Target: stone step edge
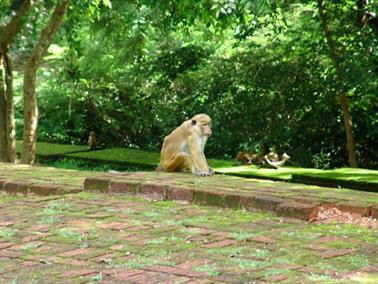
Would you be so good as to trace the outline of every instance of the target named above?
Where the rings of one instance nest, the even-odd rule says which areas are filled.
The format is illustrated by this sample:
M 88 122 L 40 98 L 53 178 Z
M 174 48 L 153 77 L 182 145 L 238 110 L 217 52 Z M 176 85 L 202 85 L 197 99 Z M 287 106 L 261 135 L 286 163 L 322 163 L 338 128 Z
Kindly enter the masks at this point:
M 369 217 L 378 218 L 378 205 L 367 205 L 342 201 L 325 202 L 296 200 L 292 199 L 277 197 L 268 194 L 264 195 L 260 193 L 255 194 L 242 191 L 225 191 L 219 190 L 215 191 L 203 189 L 195 189 L 185 186 L 158 181 L 154 182 L 144 182 L 136 180 L 119 180 L 107 177 L 98 177 L 96 178 L 86 178 L 84 182 L 84 191 L 95 191 L 107 193 L 139 194 L 144 195 L 148 195 L 152 198 L 162 200 L 175 200 L 191 202 L 201 205 L 206 205 L 230 208 L 241 208 L 252 211 L 256 209 L 264 210 L 273 212 L 280 216 L 300 219 L 305 220 L 313 220 L 318 214 L 320 207 L 335 207 L 345 212 L 351 213 L 360 217 Z
M 0 179 L 0 191 L 4 191 L 11 194 L 22 194 L 26 195 L 29 194 L 33 194 L 41 196 L 54 195 L 60 195 L 72 193 L 77 193 L 83 191 L 83 188 L 70 185 L 49 183 L 32 182 L 25 180 L 16 180 L 18 181 L 10 180 Z

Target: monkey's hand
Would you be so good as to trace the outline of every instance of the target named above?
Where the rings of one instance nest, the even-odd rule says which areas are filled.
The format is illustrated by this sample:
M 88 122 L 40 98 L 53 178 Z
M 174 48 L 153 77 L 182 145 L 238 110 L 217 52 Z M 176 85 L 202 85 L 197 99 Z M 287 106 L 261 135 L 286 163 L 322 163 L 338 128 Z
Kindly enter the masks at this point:
M 211 168 L 209 166 L 209 168 L 208 174 L 211 175 L 212 175 L 216 172 Z
M 210 168 L 209 169 L 208 171 L 197 171 L 195 174 L 199 176 L 210 176 L 214 174 L 214 170 Z

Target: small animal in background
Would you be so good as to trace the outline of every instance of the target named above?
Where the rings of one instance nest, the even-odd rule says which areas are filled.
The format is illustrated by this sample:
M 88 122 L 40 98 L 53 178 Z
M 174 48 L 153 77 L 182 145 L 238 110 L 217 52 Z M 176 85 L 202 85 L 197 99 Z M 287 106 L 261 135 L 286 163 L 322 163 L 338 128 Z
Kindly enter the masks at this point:
M 96 136 L 94 131 L 91 131 L 89 135 L 88 142 L 88 143 L 90 150 L 96 150 L 97 146 L 96 141 Z
M 284 152 L 281 156 L 276 153 L 271 151 L 267 154 L 263 156 L 259 154 L 254 153 L 252 152 L 242 151 L 237 154 L 236 159 L 238 161 L 242 162 L 242 164 L 249 165 L 261 165 L 275 168 L 276 169 L 283 166 L 286 162 L 286 161 L 290 159 L 290 156 L 285 153 Z
M 255 153 L 244 151 L 242 151 L 238 153 L 236 157 L 236 161 L 238 161 L 242 162 L 242 164 L 250 165 L 251 164 L 261 164 L 263 163 L 263 159 L 262 156 Z

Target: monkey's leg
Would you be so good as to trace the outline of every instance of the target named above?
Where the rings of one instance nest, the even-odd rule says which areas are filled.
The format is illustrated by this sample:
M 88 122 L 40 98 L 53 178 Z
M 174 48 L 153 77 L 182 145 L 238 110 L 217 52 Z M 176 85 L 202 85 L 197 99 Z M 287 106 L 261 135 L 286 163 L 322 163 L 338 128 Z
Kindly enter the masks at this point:
M 173 172 L 187 170 L 193 170 L 193 162 L 189 154 L 184 152 L 179 152 L 181 153 L 177 153 L 170 161 L 166 163 L 164 169 L 168 172 Z

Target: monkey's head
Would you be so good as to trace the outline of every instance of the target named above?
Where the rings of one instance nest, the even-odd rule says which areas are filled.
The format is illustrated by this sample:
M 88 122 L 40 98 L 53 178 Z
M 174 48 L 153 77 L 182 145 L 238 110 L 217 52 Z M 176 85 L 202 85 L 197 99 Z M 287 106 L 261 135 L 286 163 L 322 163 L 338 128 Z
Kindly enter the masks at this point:
M 205 136 L 210 137 L 212 133 L 211 126 L 211 119 L 208 115 L 204 114 L 196 114 L 191 120 L 191 124 L 199 129 L 200 133 L 201 134 Z

